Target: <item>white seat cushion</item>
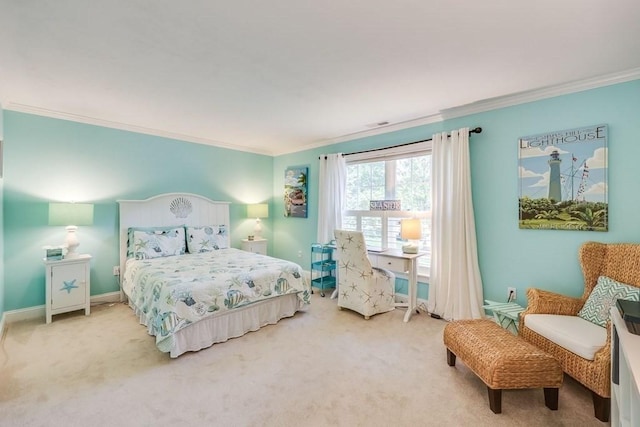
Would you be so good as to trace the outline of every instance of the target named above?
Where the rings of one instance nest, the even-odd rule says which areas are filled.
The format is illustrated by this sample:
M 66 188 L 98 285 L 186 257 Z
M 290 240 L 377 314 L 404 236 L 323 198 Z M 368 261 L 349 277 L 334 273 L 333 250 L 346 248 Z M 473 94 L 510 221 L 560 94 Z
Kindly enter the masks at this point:
M 574 316 L 543 314 L 530 314 L 525 316 L 524 323 L 526 327 L 564 348 L 588 360 L 593 360 L 595 353 L 599 350 L 606 344 L 607 334 L 606 328 L 597 325 L 578 316 Z

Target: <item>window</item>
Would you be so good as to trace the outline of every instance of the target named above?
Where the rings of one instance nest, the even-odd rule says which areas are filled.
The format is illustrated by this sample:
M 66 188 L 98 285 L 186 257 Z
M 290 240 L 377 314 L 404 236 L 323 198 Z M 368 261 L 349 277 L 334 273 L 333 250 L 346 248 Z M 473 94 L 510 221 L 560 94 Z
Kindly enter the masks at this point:
M 431 160 L 430 143 L 421 143 L 347 156 L 346 210 L 343 216 L 343 229 L 362 231 L 368 246 L 377 246 L 400 249 L 406 242 L 400 238 L 400 219 L 405 218 L 416 217 L 421 219 L 422 231 L 420 248 L 428 254 L 419 259 L 419 275 L 423 278 L 427 276 L 430 263 L 431 193 Z M 400 200 L 402 211 L 369 211 L 369 200 Z

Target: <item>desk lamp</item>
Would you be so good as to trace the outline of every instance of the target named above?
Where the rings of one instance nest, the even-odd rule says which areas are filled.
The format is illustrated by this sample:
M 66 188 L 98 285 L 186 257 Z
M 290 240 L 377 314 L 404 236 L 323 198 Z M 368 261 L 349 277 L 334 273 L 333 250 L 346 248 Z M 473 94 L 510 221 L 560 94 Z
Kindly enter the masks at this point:
M 418 252 L 419 245 L 419 241 L 421 238 L 421 223 L 420 219 L 416 218 L 409 219 L 405 219 L 401 220 L 401 238 L 405 240 L 409 240 L 408 244 L 403 245 L 402 248 L 403 253 L 414 254 Z

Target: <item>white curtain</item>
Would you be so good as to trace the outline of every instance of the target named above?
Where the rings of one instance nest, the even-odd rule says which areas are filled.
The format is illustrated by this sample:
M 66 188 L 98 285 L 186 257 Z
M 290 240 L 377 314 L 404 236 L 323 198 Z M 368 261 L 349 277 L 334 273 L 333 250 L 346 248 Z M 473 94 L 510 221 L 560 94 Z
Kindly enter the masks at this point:
M 472 201 L 469 152 L 469 128 L 463 128 L 457 131 L 452 131 L 449 139 L 446 133 L 433 134 L 432 169 L 432 253 L 428 303 L 429 312 L 436 314 L 447 320 L 479 318 L 483 316 L 483 295 L 481 277 L 478 263 L 475 224 Z
M 318 222 L 317 241 L 320 243 L 326 243 L 335 239 L 333 230 L 342 228 L 342 214 L 344 207 L 344 200 L 346 189 L 346 162 L 342 153 L 322 155 L 320 158 L 319 183 Z

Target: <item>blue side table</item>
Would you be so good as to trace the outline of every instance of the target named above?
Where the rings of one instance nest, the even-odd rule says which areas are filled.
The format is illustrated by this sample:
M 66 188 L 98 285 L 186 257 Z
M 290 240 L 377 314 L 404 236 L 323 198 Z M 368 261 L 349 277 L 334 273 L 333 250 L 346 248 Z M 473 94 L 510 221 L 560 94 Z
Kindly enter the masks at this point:
M 518 332 L 519 314 L 526 309 L 514 302 L 504 303 L 489 300 L 485 300 L 486 305 L 482 306 L 486 310 L 492 311 L 495 321 L 502 327 L 508 330 L 516 336 Z

